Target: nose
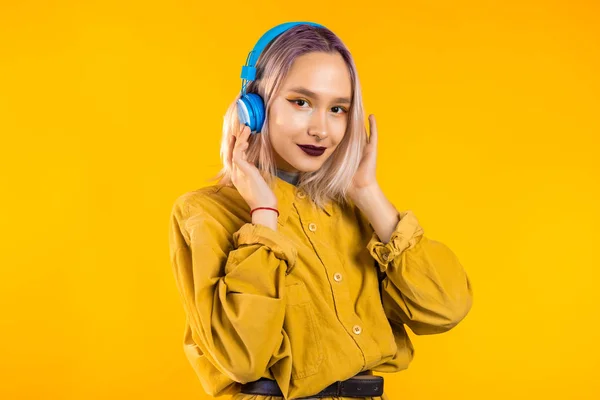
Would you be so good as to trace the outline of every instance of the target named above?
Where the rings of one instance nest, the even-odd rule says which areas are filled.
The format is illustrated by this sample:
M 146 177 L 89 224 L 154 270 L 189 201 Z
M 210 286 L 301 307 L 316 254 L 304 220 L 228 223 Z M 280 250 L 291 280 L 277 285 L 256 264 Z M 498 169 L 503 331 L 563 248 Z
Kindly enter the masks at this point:
M 318 136 L 321 140 L 327 136 L 327 110 L 316 109 L 312 114 L 310 120 L 309 129 L 308 131 L 311 136 Z

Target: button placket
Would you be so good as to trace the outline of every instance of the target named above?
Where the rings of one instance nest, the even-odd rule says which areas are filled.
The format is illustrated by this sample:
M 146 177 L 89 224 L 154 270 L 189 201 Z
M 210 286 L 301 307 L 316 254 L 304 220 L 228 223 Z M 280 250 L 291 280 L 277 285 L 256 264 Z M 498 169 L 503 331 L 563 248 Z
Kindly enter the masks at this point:
M 335 242 L 338 238 L 335 231 L 329 224 L 334 222 L 316 212 L 313 207 L 306 207 L 310 202 L 306 194 L 300 191 L 296 192 L 296 207 L 298 211 L 301 225 L 305 230 L 308 240 L 314 247 L 318 257 L 327 271 L 327 276 L 334 281 L 331 287 L 333 300 L 338 318 L 348 332 L 353 338 L 360 350 L 369 358 L 369 362 L 378 357 L 378 347 L 369 333 L 362 334 L 362 326 L 359 318 L 352 307 L 346 306 L 352 302 L 348 284 L 344 284 L 346 278 L 342 275 L 344 270 L 334 249 L 330 244 Z M 323 223 L 322 230 L 317 232 L 318 223 Z M 307 199 L 301 201 L 302 197 Z

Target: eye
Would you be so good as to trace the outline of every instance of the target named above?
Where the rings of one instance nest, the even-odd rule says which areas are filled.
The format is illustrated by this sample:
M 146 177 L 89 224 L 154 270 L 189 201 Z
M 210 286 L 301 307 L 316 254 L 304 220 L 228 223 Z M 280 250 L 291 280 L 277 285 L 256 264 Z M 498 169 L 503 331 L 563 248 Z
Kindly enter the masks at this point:
M 303 108 L 301 104 L 298 104 L 298 102 L 307 103 L 307 101 L 302 99 L 299 99 L 295 100 L 289 100 L 290 102 L 300 106 L 302 108 Z
M 343 112 L 341 113 L 345 113 L 348 111 L 344 108 L 339 106 L 336 106 L 331 109 L 339 109 Z M 335 113 L 338 114 L 340 113 Z

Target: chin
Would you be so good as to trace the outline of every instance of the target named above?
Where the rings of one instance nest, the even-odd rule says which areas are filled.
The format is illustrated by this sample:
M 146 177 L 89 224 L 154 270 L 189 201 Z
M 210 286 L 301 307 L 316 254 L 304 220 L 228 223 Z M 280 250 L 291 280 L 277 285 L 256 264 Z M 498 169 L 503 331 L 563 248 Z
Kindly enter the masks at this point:
M 287 163 L 290 166 L 301 173 L 314 172 L 319 170 L 327 160 L 327 158 L 322 158 L 324 159 L 318 158 L 312 159 L 303 157 L 301 158 L 294 157 L 294 162 L 293 163 L 288 160 L 284 159 Z
M 322 163 L 318 163 L 318 164 L 313 166 L 309 165 L 301 165 L 293 166 L 299 171 L 305 173 L 310 172 L 314 172 L 320 169 L 322 165 Z

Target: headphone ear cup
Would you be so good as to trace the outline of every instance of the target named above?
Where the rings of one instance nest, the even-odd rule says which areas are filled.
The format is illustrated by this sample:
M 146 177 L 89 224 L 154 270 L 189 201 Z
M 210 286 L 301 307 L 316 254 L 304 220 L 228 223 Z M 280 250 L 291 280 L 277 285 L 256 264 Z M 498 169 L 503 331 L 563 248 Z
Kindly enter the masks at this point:
M 238 110 L 238 116 L 241 124 L 248 124 L 252 133 L 260 133 L 261 130 L 264 123 L 265 115 L 264 102 L 260 96 L 260 95 L 253 93 L 248 93 L 240 98 L 237 102 Z
M 248 101 L 244 98 L 246 96 L 244 96 L 237 100 L 237 106 L 238 118 L 241 125 L 246 125 L 251 126 L 250 114 Z

